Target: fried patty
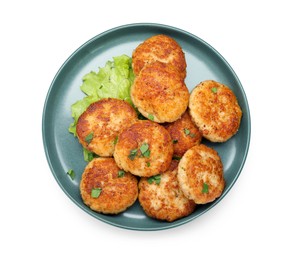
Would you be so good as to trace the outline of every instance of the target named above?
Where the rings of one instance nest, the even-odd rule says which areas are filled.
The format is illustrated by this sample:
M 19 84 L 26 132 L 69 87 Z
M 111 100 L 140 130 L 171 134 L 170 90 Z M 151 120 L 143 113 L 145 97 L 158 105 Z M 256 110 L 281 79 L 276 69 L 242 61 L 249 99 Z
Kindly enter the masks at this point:
M 139 45 L 137 47 L 133 52 L 132 57 L 132 65 L 135 75 L 137 76 L 146 64 L 151 63 L 155 61 L 159 61 L 172 64 L 178 71 L 181 77 L 184 79 L 186 75 L 186 64 L 185 55 L 180 45 L 172 38 L 166 35 L 159 34 L 161 35 L 156 35 L 149 38 Z
M 137 178 L 131 174 L 120 170 L 116 164 L 113 158 L 95 158 L 87 165 L 82 175 L 82 178 L 80 184 L 80 191 L 82 199 L 86 205 L 88 205 L 92 210 L 106 214 L 117 214 L 125 210 L 129 207 L 136 201 L 138 194 L 138 185 Z
M 195 208 L 195 204 L 193 200 L 190 200 L 185 197 L 179 187 L 177 176 L 177 169 L 178 161 L 172 161 L 170 168 L 165 172 L 156 177 L 157 179 L 152 181 L 153 177 L 149 178 L 141 178 L 139 182 L 139 193 L 138 198 L 141 205 L 146 214 L 151 217 L 157 219 L 161 220 L 165 220 L 171 222 L 175 220 L 186 216 L 192 213 Z
M 154 122 L 147 120 L 141 120 L 124 130 L 119 136 L 114 152 L 114 158 L 118 166 L 126 171 L 138 176 L 147 177 L 155 175 L 166 171 L 169 167 L 172 159 L 173 151 L 173 146 L 170 135 L 164 127 Z
M 189 101 L 190 114 L 193 120 L 200 130 L 205 138 L 213 142 L 224 142 L 237 133 L 241 122 L 242 112 L 235 95 L 230 88 L 218 82 L 209 80 L 200 83 L 192 90 Z
M 225 183 L 223 171 L 223 167 L 220 156 L 218 154 L 215 150 L 202 144 L 195 146 L 191 148 L 186 152 L 182 158 L 179 163 L 178 170 L 178 176 L 179 185 L 183 193 L 188 199 L 192 199 L 196 204 L 203 204 L 208 203 L 213 201 L 221 195 L 224 189 Z
M 202 139 L 202 135 L 197 126 L 192 122 L 188 109 L 182 116 L 181 118 L 172 123 L 165 124 L 164 127 L 166 128 L 170 135 L 172 139 L 174 150 L 174 156 L 178 157 L 182 157 L 185 152 L 190 148 L 196 145 L 200 144 L 200 143 Z
M 159 61 L 145 65 L 140 74 L 135 78 L 134 83 L 131 89 L 131 98 L 134 104 L 143 116 L 159 123 L 170 122 L 176 121 L 185 111 L 188 105 L 189 99 L 189 92 L 184 82 L 172 65 L 160 62 Z
M 115 143 L 120 132 L 132 124 L 137 121 L 137 113 L 131 105 L 125 101 L 113 98 L 105 98 L 91 104 L 79 118 L 76 127 L 76 131 L 79 142 L 88 150 L 95 153 L 100 156 L 108 157 L 113 155 Z

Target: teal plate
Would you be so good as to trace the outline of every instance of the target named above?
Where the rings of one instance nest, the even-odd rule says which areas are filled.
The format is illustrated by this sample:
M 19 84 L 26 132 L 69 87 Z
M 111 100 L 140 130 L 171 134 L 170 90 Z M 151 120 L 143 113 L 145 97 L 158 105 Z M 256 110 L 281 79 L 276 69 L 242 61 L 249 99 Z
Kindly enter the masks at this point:
M 244 90 L 236 74 L 224 58 L 211 46 L 199 38 L 181 29 L 159 24 L 129 24 L 109 30 L 91 39 L 75 51 L 65 62 L 61 67 L 53 80 L 48 92 L 44 106 L 42 128 L 44 148 L 50 168 L 56 180 L 64 192 L 73 202 L 90 215 L 109 224 L 126 229 L 151 231 L 172 228 L 184 224 L 197 218 L 212 208 L 224 198 L 236 181 L 244 165 L 249 148 L 250 138 L 250 114 L 248 104 Z M 107 61 L 122 54 L 131 55 L 136 46 L 149 37 L 158 34 L 165 34 L 174 38 L 183 48 L 188 66 L 187 71 L 186 84 L 191 91 L 195 85 L 204 80 L 212 79 L 228 85 L 234 92 L 243 111 L 243 116 L 238 133 L 228 141 L 221 144 L 217 144 L 203 141 L 209 146 L 217 150 L 223 161 L 226 186 L 222 196 L 212 203 L 198 206 L 192 214 L 186 217 L 170 223 L 149 218 L 145 214 L 138 202 L 121 214 L 113 216 L 96 213 L 85 205 L 80 197 L 79 184 L 83 170 L 86 165 L 83 156 L 82 148 L 77 139 L 68 132 L 68 127 L 72 121 L 70 106 L 76 101 L 84 97 L 80 89 L 83 76 L 92 70 L 97 71 L 99 67 L 103 67 Z M 70 169 L 74 169 L 76 176 L 73 182 L 66 173 Z

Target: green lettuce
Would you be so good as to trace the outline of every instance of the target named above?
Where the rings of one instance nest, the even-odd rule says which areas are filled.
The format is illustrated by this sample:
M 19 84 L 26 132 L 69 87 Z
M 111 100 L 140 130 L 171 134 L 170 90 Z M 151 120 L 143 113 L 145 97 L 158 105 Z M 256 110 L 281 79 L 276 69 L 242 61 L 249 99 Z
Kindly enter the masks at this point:
M 79 117 L 87 108 L 91 104 L 103 98 L 116 98 L 124 100 L 133 105 L 130 96 L 130 89 L 132 84 L 134 80 L 134 76 L 131 64 L 131 58 L 126 55 L 120 55 L 122 56 L 113 57 L 113 61 L 107 61 L 104 67 L 100 68 L 98 72 L 91 71 L 82 78 L 83 82 L 80 88 L 82 92 L 86 95 L 83 99 L 77 101 L 71 106 L 71 110 L 72 116 L 74 120 L 70 125 L 68 131 L 76 136 L 76 125 Z

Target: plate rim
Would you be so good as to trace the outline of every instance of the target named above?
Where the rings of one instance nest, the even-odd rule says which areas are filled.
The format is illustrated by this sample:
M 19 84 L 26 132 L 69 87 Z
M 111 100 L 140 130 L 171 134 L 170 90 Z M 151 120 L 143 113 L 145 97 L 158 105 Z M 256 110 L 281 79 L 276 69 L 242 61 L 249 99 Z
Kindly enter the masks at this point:
M 143 231 L 153 231 L 164 230 L 180 226 L 190 222 L 199 217 L 214 207 L 227 195 L 238 179 L 246 162 L 250 146 L 251 134 L 251 118 L 249 105 L 246 93 L 237 75 L 234 70 L 223 56 L 212 46 L 199 37 L 185 30 L 169 25 L 158 23 L 130 23 L 128 24 L 120 25 L 104 31 L 92 37 L 81 45 L 74 51 L 67 58 L 58 69 L 53 79 L 47 92 L 43 107 L 42 118 L 42 135 L 43 145 L 47 161 L 52 174 L 64 193 L 69 197 L 72 202 L 88 214 L 98 220 L 116 227 L 130 230 Z M 235 176 L 227 189 L 225 189 L 220 198 L 219 198 L 199 213 L 189 218 L 183 218 L 178 222 L 168 223 L 167 227 L 165 225 L 158 227 L 147 228 L 141 227 L 135 227 L 128 225 L 123 225 L 118 223 L 112 222 L 97 215 L 93 212 L 82 207 L 71 195 L 62 184 L 55 171 L 48 148 L 48 142 L 46 139 L 46 132 L 45 128 L 46 122 L 46 115 L 48 103 L 55 82 L 65 66 L 70 62 L 70 60 L 84 48 L 93 42 L 104 36 L 114 32 L 135 27 L 148 27 L 152 29 L 155 28 L 170 30 L 183 34 L 195 39 L 213 51 L 230 70 L 235 78 L 240 89 L 245 104 L 247 120 L 247 136 L 243 158 L 241 158 L 241 163 Z

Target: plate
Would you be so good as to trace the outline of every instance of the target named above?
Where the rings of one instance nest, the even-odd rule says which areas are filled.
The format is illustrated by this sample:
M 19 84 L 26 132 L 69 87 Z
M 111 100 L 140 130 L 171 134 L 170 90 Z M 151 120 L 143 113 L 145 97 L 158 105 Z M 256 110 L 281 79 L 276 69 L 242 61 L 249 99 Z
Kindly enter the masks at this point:
M 249 148 L 250 138 L 250 114 L 247 99 L 243 88 L 237 76 L 229 64 L 215 49 L 198 37 L 186 31 L 166 25 L 165 24 L 129 24 L 114 28 L 96 36 L 88 41 L 76 50 L 63 64 L 54 78 L 50 87 L 44 104 L 42 125 L 43 143 L 48 163 L 55 178 L 61 188 L 70 199 L 84 211 L 99 220 L 118 227 L 135 230 L 159 230 L 173 228 L 191 221 L 200 216 L 212 208 L 222 200 L 232 187 L 238 178 L 244 165 Z M 79 184 L 86 163 L 83 159 L 82 147 L 74 136 L 68 132 L 68 127 L 72 121 L 70 106 L 76 101 L 84 97 L 80 89 L 83 76 L 92 70 L 96 71 L 115 56 L 124 54 L 131 56 L 133 50 L 148 37 L 158 34 L 165 34 L 174 38 L 181 46 L 185 54 L 187 65 L 187 76 L 185 81 L 189 90 L 203 80 L 212 79 L 227 85 L 233 90 L 243 111 L 243 116 L 238 133 L 228 141 L 221 144 L 217 144 L 203 141 L 209 146 L 217 150 L 223 162 L 226 185 L 221 197 L 209 204 L 201 205 L 189 216 L 170 223 L 149 218 L 145 214 L 138 201 L 126 211 L 115 216 L 96 213 L 86 206 L 80 197 Z M 67 174 L 68 169 L 74 169 L 76 176 L 73 182 Z

